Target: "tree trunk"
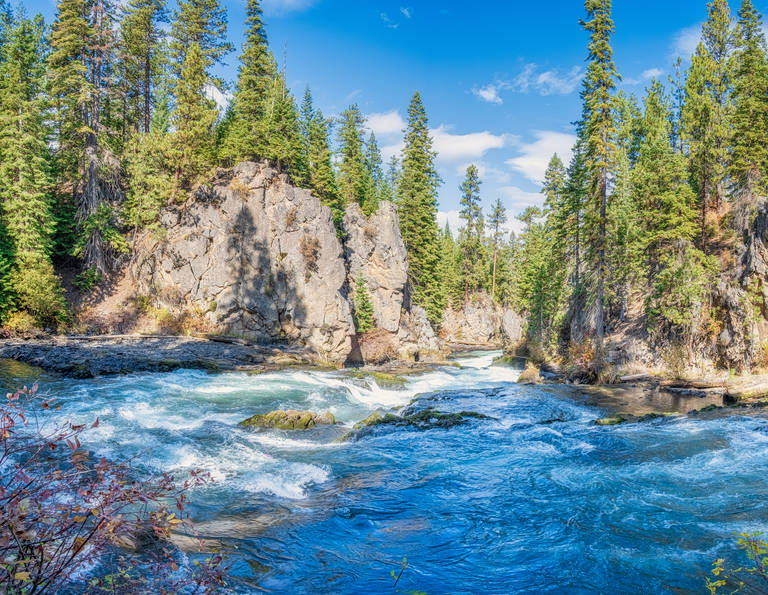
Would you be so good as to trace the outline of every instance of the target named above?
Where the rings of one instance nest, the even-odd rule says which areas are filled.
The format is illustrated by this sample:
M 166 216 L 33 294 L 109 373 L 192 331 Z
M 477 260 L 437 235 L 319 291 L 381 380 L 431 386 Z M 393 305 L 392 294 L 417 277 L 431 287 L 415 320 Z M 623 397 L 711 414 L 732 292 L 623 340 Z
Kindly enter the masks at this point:
M 151 60 L 149 48 L 149 40 L 145 56 L 144 71 L 144 82 L 143 86 L 144 96 L 144 132 L 149 134 L 150 128 L 150 112 L 151 108 L 150 104 L 151 100 Z
M 604 303 L 605 281 L 605 250 L 606 228 L 607 204 L 607 172 L 604 167 L 601 172 L 599 192 L 600 205 L 599 214 L 600 219 L 598 237 L 598 276 L 597 289 L 596 344 L 598 356 L 600 359 L 603 350 L 605 333 L 604 322 Z

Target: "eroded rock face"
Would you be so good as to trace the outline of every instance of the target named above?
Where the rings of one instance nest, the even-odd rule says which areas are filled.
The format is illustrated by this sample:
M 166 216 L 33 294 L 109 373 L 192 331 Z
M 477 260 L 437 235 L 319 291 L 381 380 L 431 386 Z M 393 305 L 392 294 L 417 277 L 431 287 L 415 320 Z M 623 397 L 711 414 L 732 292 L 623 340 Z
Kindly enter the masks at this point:
M 379 329 L 395 334 L 399 329 L 407 281 L 407 254 L 401 237 L 399 216 L 394 205 L 389 202 L 382 202 L 378 210 L 367 219 L 357 204 L 349 205 L 344 216 L 344 227 L 347 237 L 345 241 L 345 253 L 349 271 L 350 295 L 354 295 L 358 278 L 362 274 L 372 301 L 376 325 Z
M 346 295 L 346 266 L 330 210 L 308 191 L 291 186 L 285 176 L 263 163 L 244 162 L 230 170 L 222 171 L 209 187 L 200 187 L 183 205 L 165 210 L 161 216 L 163 235 L 147 234 L 139 244 L 132 272 L 140 292 L 168 309 L 196 308 L 220 326 L 222 331 L 264 341 L 283 339 L 304 343 L 328 362 L 343 363 L 351 352 L 351 338 L 355 333 L 349 302 Z
M 484 293 L 479 293 L 471 296 L 467 304 L 460 310 L 447 309 L 445 313 L 440 335 L 448 342 L 482 346 L 515 346 L 523 340 L 523 320 L 513 311 L 502 307 L 493 301 L 489 295 Z

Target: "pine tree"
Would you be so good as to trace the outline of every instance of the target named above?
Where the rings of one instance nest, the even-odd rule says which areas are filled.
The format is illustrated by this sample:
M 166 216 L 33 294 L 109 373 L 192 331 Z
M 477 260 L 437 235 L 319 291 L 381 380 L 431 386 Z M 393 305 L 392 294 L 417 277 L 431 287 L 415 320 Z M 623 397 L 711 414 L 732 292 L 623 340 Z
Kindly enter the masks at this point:
M 437 273 L 439 265 L 440 251 L 437 223 L 437 191 L 441 181 L 434 164 L 436 154 L 432 148 L 432 140 L 429 134 L 428 120 L 419 94 L 417 91 L 410 102 L 402 161 L 402 171 L 397 186 L 397 194 L 403 240 L 409 256 L 409 278 L 412 289 L 413 303 L 424 307 L 431 322 L 436 325 L 442 318 L 444 300 Z
M 340 120 L 339 139 L 341 160 L 339 166 L 339 183 L 342 195 L 345 203 L 357 203 L 363 207 L 366 203 L 368 187 L 368 178 L 363 150 L 363 129 L 364 119 L 357 105 L 352 105 L 341 114 Z
M 233 124 L 228 136 L 224 143 L 225 149 L 222 156 L 234 161 L 267 157 L 267 153 L 276 153 L 280 151 L 268 150 L 268 135 L 275 132 L 274 114 L 284 109 L 269 102 L 284 101 L 285 90 L 281 88 L 282 80 L 275 80 L 279 75 L 274 58 L 270 52 L 266 30 L 262 18 L 262 9 L 258 0 L 247 0 L 246 38 L 241 55 L 237 86 L 233 102 Z
M 733 190 L 738 194 L 746 194 L 751 196 L 755 193 L 766 194 L 766 169 L 768 165 L 768 61 L 766 57 L 766 48 L 760 15 L 750 0 L 743 0 L 738 13 L 739 17 L 736 36 L 735 70 L 733 74 L 733 84 L 732 149 L 730 154 L 729 167 Z
M 385 200 L 383 187 L 385 183 L 382 166 L 383 162 L 376 138 L 372 131 L 365 145 L 365 156 L 366 178 L 367 183 L 363 206 L 363 212 L 369 215 L 377 210 L 379 205 L 380 200 Z
M 338 187 L 332 161 L 332 154 L 329 141 L 329 123 L 320 111 L 316 111 L 310 125 L 309 135 L 310 143 L 309 157 L 310 187 L 320 199 L 322 204 L 331 208 L 337 228 L 340 229 L 344 211 L 344 202 Z
M 639 273 L 639 253 L 642 249 L 639 239 L 639 212 L 642 208 L 633 195 L 633 168 L 638 158 L 641 114 L 635 98 L 620 91 L 617 97 L 615 114 L 616 128 L 616 147 L 612 189 L 608 214 L 608 230 L 611 240 L 607 254 L 608 269 L 610 273 L 608 303 L 613 305 L 618 301 L 619 311 L 618 320 L 624 320 L 628 311 L 630 293 L 632 285 Z M 671 127 L 669 137 L 672 138 Z
M 480 286 L 483 259 L 482 254 L 484 231 L 483 213 L 480 201 L 480 184 L 479 173 L 476 165 L 470 165 L 466 171 L 466 177 L 460 188 L 462 193 L 459 216 L 464 222 L 460 237 L 460 244 L 463 255 L 464 303 L 468 303 L 470 290 L 475 291 Z
M 638 160 L 633 177 L 633 190 L 640 218 L 642 252 L 646 258 L 646 267 L 652 276 L 656 273 L 664 256 L 683 242 L 691 242 L 699 231 L 696 219 L 695 196 L 687 181 L 685 157 L 675 152 L 670 140 L 669 114 L 670 110 L 669 102 L 660 83 L 653 82 L 645 99 L 644 112 L 641 124 L 641 140 Z
M 358 276 L 355 283 L 354 306 L 354 317 L 355 327 L 358 334 L 364 334 L 369 332 L 375 328 L 374 309 L 364 276 L 361 272 Z
M 134 99 L 136 115 L 134 118 L 136 127 L 140 127 L 145 133 L 149 132 L 151 123 L 154 81 L 161 74 L 163 65 L 164 35 L 160 25 L 168 21 L 164 0 L 130 0 L 124 10 L 124 15 L 120 26 L 121 34 L 121 58 L 120 62 L 126 87 L 126 92 Z
M 32 314 L 40 325 L 57 325 L 65 314 L 65 306 L 59 281 L 54 273 L 51 261 L 52 239 L 55 228 L 55 219 L 52 212 L 52 181 L 48 145 L 49 132 L 46 125 L 47 111 L 43 96 L 44 56 L 47 43 L 42 17 L 37 16 L 34 21 L 20 17 L 9 29 L 0 64 L 0 197 L 2 224 L 8 240 L 10 272 L 10 285 L 18 306 Z M 0 278 L 0 285 L 7 286 L 7 282 Z
M 615 28 L 611 17 L 612 0 L 586 0 L 585 6 L 589 20 L 581 22 L 584 29 L 590 33 L 590 42 L 588 46 L 589 60 L 582 96 L 584 103 L 584 124 L 586 136 L 586 149 L 587 165 L 590 176 L 591 220 L 591 243 L 594 251 L 597 282 L 596 297 L 597 314 L 596 319 L 596 340 L 598 351 L 602 351 L 605 331 L 605 309 L 604 298 L 607 273 L 606 267 L 608 198 L 609 172 L 612 166 L 615 148 L 613 142 L 615 131 L 613 118 L 615 81 L 618 77 L 612 57 L 610 41 Z
M 440 259 L 438 267 L 438 276 L 443 292 L 446 306 L 457 309 L 464 305 L 463 259 L 458 246 L 453 237 L 448 222 L 440 234 Z
M 731 109 L 732 62 L 729 58 L 732 46 L 731 18 L 727 0 L 713 0 L 709 5 L 709 16 L 703 27 L 702 40 L 694 54 L 686 83 L 686 95 L 682 118 L 684 139 L 689 151 L 690 168 L 699 202 L 702 246 L 706 247 L 708 235 L 706 225 L 707 215 L 711 208 L 718 212 L 724 200 L 723 183 L 730 135 L 728 122 Z
M 496 287 L 498 264 L 498 254 L 505 235 L 504 226 L 507 221 L 507 214 L 506 209 L 500 198 L 497 198 L 492 208 L 488 223 L 491 232 L 492 250 L 493 255 L 492 260 L 492 286 L 491 291 L 492 299 L 496 300 Z
M 128 180 L 128 186 L 122 212 L 123 221 L 133 230 L 134 242 L 139 231 L 146 227 L 156 229 L 159 223 L 158 218 L 161 208 L 172 198 L 173 182 L 172 169 L 169 165 L 169 156 L 171 152 L 170 137 L 163 132 L 151 131 L 148 133 L 135 136 L 128 144 L 125 154 L 125 167 Z
M 186 54 L 185 62 L 176 83 L 176 108 L 173 118 L 175 129 L 172 141 L 174 152 L 176 188 L 187 188 L 198 180 L 209 168 L 213 161 L 214 139 L 214 126 L 218 113 L 215 103 L 205 95 L 205 89 L 208 79 L 206 72 L 208 64 L 198 45 L 194 42 Z
M 268 92 L 263 131 L 264 135 L 264 147 L 262 156 L 275 163 L 279 171 L 286 170 L 296 177 L 296 182 L 300 183 L 306 169 L 299 126 L 299 117 L 293 97 L 286 87 L 284 71 L 273 75 Z
M 119 164 L 109 147 L 113 133 L 110 109 L 115 91 L 112 84 L 112 68 L 114 60 L 114 7 L 106 0 L 59 0 L 57 18 L 52 27 L 48 65 L 49 87 L 56 106 L 54 117 L 56 128 L 57 168 L 63 179 L 74 187 L 74 201 L 76 205 L 77 236 L 73 251 L 75 255 L 81 257 L 85 265 L 103 275 L 110 271 L 113 253 L 122 248 L 108 240 L 114 237 L 114 221 L 109 204 L 120 199 Z
M 180 76 L 187 61 L 187 55 L 196 45 L 196 50 L 204 60 L 208 67 L 220 62 L 227 53 L 233 50 L 233 45 L 226 40 L 227 24 L 226 10 L 215 0 L 189 0 L 179 2 L 175 12 L 171 33 L 170 51 L 172 60 L 172 65 L 176 76 Z M 216 85 L 221 83 L 211 76 L 211 82 Z M 251 4 L 249 4 L 249 24 L 251 15 Z

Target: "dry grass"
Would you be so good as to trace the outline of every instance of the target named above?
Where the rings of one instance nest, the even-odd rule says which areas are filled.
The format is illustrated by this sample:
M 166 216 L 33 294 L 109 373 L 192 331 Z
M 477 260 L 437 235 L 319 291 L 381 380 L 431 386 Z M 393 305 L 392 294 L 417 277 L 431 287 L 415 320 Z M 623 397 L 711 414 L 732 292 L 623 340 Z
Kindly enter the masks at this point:
M 306 280 L 308 281 L 312 273 L 318 271 L 318 262 L 320 250 L 320 243 L 317 237 L 313 237 L 306 235 L 300 239 L 300 251 L 304 259 L 306 267 Z

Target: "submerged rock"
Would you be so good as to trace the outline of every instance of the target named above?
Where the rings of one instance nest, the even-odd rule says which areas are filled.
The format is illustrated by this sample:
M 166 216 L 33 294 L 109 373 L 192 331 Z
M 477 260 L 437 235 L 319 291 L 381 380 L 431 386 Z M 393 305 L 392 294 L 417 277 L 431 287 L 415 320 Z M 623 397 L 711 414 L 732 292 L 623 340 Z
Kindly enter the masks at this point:
M 240 426 L 251 428 L 267 428 L 285 430 L 305 430 L 313 428 L 319 425 L 333 425 L 336 423 L 335 418 L 332 413 L 328 412 L 320 414 L 308 411 L 286 410 L 278 410 L 263 414 L 255 415 L 239 423 Z
M 539 370 L 539 368 L 533 365 L 529 362 L 526 368 L 522 373 L 518 380 L 518 383 L 523 384 L 539 384 L 542 382 Z
M 379 426 L 414 427 L 420 430 L 440 429 L 447 429 L 467 424 L 471 419 L 494 419 L 486 415 L 471 411 L 463 411 L 456 413 L 442 412 L 430 407 L 418 410 L 408 407 L 398 415 L 380 410 L 374 412 L 366 418 L 355 424 L 352 431 L 341 437 L 338 441 L 342 442 L 365 435 L 369 429 Z

